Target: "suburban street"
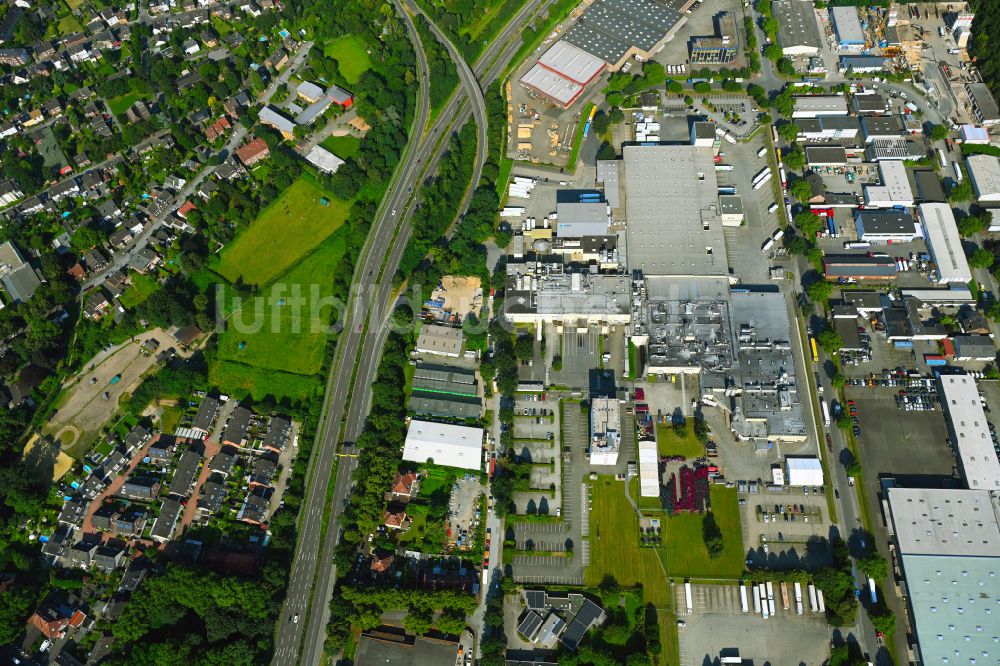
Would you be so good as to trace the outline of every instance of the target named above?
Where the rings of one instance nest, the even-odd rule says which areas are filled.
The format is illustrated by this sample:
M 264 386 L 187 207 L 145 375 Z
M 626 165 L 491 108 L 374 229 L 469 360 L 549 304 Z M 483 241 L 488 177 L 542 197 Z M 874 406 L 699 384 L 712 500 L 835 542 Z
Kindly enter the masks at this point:
M 81 297 L 90 289 L 101 284 L 111 274 L 125 267 L 133 256 L 145 248 L 149 239 L 163 221 L 172 215 L 190 197 L 195 193 L 203 180 L 214 172 L 214 168 L 205 167 L 190 180 L 181 191 L 177 193 L 174 206 L 146 223 L 142 231 L 133 239 L 132 244 L 126 251 L 115 254 L 105 269 L 88 277 L 81 285 L 80 291 Z M 258 100 L 262 105 L 266 105 L 280 85 L 286 84 L 290 77 L 304 62 L 314 42 L 303 42 L 292 60 L 280 75 L 272 80 Z M 241 144 L 248 131 L 241 125 L 236 125 L 235 129 L 220 153 L 228 156 Z

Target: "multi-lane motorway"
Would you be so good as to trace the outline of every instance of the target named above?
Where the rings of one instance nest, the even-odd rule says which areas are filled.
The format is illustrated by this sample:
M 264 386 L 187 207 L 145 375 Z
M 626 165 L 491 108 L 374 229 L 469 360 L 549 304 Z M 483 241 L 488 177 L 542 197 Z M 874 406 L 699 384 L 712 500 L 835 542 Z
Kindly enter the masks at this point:
M 339 537 L 339 517 L 350 491 L 350 480 L 357 463 L 348 446 L 360 433 L 370 405 L 369 387 L 374 380 L 381 348 L 388 331 L 386 326 L 391 296 L 391 279 L 398 266 L 409 235 L 406 220 L 416 197 L 412 194 L 423 177 L 431 172 L 447 145 L 444 136 L 460 127 L 472 113 L 479 129 L 479 148 L 472 183 L 477 184 L 486 155 L 486 115 L 479 80 L 486 86 L 504 71 L 520 47 L 520 29 L 531 17 L 548 6 L 552 0 L 534 0 L 526 4 L 485 51 L 472 72 L 449 43 L 449 52 L 455 60 L 463 85 L 441 111 L 434 125 L 425 134 L 419 131 L 427 125 L 427 65 L 420 42 L 409 15 L 405 15 L 407 31 L 417 53 L 420 84 L 418 107 L 409 144 L 367 239 L 352 283 L 351 304 L 328 381 L 322 418 L 309 467 L 305 501 L 299 517 L 299 537 L 286 600 L 279 619 L 273 664 L 317 664 L 322 656 L 329 601 L 337 574 L 331 560 Z M 336 457 L 341 456 L 332 500 L 327 502 L 327 490 Z M 462 204 L 463 211 L 471 196 L 471 187 Z M 324 521 L 327 525 L 325 539 L 321 539 Z M 340 442 L 345 442 L 344 450 L 337 450 Z

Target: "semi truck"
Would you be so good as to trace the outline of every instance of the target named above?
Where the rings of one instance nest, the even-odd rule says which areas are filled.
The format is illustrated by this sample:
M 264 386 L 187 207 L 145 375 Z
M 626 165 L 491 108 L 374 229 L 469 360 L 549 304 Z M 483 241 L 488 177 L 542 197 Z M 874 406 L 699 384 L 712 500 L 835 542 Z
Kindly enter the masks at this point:
M 825 604 L 824 597 L 823 593 L 821 589 L 817 588 L 817 597 L 818 613 L 825 613 Z
M 815 584 L 810 583 L 808 587 L 809 601 L 809 605 L 811 612 L 816 612 L 818 608 Z
M 803 607 L 801 585 L 799 582 L 794 582 L 794 595 L 795 597 L 797 614 L 802 616 L 803 612 Z
M 829 407 L 825 400 L 821 401 L 822 411 L 823 411 L 824 425 L 828 427 L 831 425 L 831 419 Z
M 693 602 L 692 587 L 690 582 L 685 582 L 685 595 L 687 614 L 693 614 Z
M 742 582 L 739 586 L 740 593 L 741 607 L 743 613 L 748 613 L 748 600 L 746 586 Z
M 877 597 L 876 584 L 873 578 L 868 577 L 868 584 L 870 599 L 872 605 L 876 605 L 878 602 Z

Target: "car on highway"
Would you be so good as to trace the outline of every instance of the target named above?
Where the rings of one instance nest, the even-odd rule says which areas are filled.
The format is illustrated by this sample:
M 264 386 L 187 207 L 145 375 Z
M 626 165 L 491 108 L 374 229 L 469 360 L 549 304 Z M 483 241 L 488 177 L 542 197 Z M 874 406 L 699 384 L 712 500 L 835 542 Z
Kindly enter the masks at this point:
M 300 615 L 296 614 L 292 617 L 292 622 L 295 623 L 297 623 Z

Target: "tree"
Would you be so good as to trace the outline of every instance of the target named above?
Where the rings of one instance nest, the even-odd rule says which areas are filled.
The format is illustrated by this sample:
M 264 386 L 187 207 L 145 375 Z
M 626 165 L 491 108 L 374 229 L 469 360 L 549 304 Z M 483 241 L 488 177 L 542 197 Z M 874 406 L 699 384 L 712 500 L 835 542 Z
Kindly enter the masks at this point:
M 769 16 L 761 21 L 761 29 L 773 40 L 778 31 L 780 26 L 778 20 L 773 17 Z M 773 43 L 772 46 L 776 46 Z
M 804 178 L 799 178 L 792 183 L 790 187 L 790 193 L 801 203 L 806 203 L 812 198 L 812 192 L 810 184 Z
M 832 293 L 832 285 L 825 280 L 818 280 L 808 285 L 806 292 L 812 302 L 824 305 L 828 302 Z
M 624 121 L 624 113 L 621 108 L 615 107 L 610 110 L 609 115 L 610 123 L 615 124 L 620 123 Z
M 940 141 L 946 139 L 948 135 L 948 131 L 947 127 L 941 124 L 937 124 L 930 127 L 927 133 L 929 138 L 933 141 Z
M 995 321 L 1000 322 L 1000 301 L 993 301 L 988 307 L 986 311 L 987 316 L 991 319 Z
M 529 360 L 533 357 L 534 349 L 534 342 L 533 337 L 529 334 L 522 334 L 517 336 L 514 348 L 516 358 L 523 361 Z
M 597 154 L 597 159 L 602 160 L 613 160 L 617 158 L 617 155 L 613 146 L 607 142 L 603 142 L 599 148 Z
M 870 609 L 868 615 L 873 627 L 884 635 L 887 639 L 895 633 L 896 625 L 894 613 L 883 604 L 875 609 Z
M 779 73 L 786 76 L 793 76 L 795 73 L 794 63 L 789 58 L 783 57 L 777 61 L 777 68 Z
M 797 214 L 793 219 L 794 224 L 805 237 L 810 238 L 815 236 L 823 227 L 823 220 L 817 215 L 809 211 L 805 211 Z
M 971 267 L 988 269 L 994 264 L 994 255 L 990 251 L 980 247 L 976 247 L 968 256 L 968 263 Z
M 103 234 L 94 228 L 85 225 L 77 229 L 73 234 L 71 238 L 71 244 L 74 249 L 81 253 L 91 249 L 101 242 L 104 238 Z
M 782 57 L 783 53 L 781 47 L 773 43 L 765 47 L 764 53 L 765 57 L 772 61 L 776 61 Z
M 466 629 L 466 622 L 465 615 L 461 611 L 447 610 L 439 617 L 435 623 L 439 631 L 445 634 L 454 635 L 459 635 Z
M 702 94 L 706 94 L 711 92 L 711 84 L 707 82 L 703 81 L 699 81 L 694 84 L 693 88 L 696 93 Z
M 838 371 L 831 378 L 831 383 L 835 389 L 841 389 L 845 387 L 847 382 L 846 378 L 843 374 Z
M 610 125 L 610 119 L 607 113 L 602 110 L 595 114 L 592 123 L 592 127 L 595 133 L 599 135 L 604 134 L 608 129 Z
M 800 170 L 805 166 L 806 160 L 804 151 L 797 144 L 783 153 L 783 159 L 786 167 L 791 170 L 796 171 Z
M 887 560 L 876 552 L 873 552 L 857 560 L 857 567 L 868 576 L 877 581 L 885 579 L 888 574 L 888 564 Z
M 853 428 L 853 420 L 848 414 L 843 416 L 839 417 L 836 423 L 838 428 L 842 430 L 848 431 Z M 848 463 L 845 468 L 850 476 L 857 476 L 853 474 L 850 466 L 852 463 Z M 860 470 L 860 464 L 855 460 L 853 460 L 853 464 L 858 465 L 857 469 Z
M 833 329 L 829 327 L 819 332 L 817 336 L 817 344 L 828 354 L 832 354 L 837 351 L 844 345 L 840 335 Z
M 671 80 L 666 82 L 666 91 L 670 93 L 681 93 L 683 90 L 683 85 L 679 82 L 675 80 Z
M 607 103 L 611 106 L 619 107 L 623 104 L 625 97 L 623 93 L 616 91 L 607 93 L 606 98 Z
M 961 182 L 953 183 L 948 195 L 949 201 L 955 203 L 968 201 L 973 199 L 974 193 L 970 179 L 966 178 Z
M 969 215 L 959 220 L 957 224 L 959 232 L 962 236 L 967 238 L 973 236 L 986 230 L 991 222 L 991 215 L 987 212 L 976 214 Z
M 799 126 L 792 122 L 784 122 L 777 126 L 777 131 L 780 137 L 789 143 L 793 143 L 796 139 L 800 131 Z
M 714 559 L 722 555 L 724 550 L 724 545 L 723 534 L 716 521 L 712 511 L 707 511 L 702 522 L 702 534 L 705 545 L 710 558 Z

